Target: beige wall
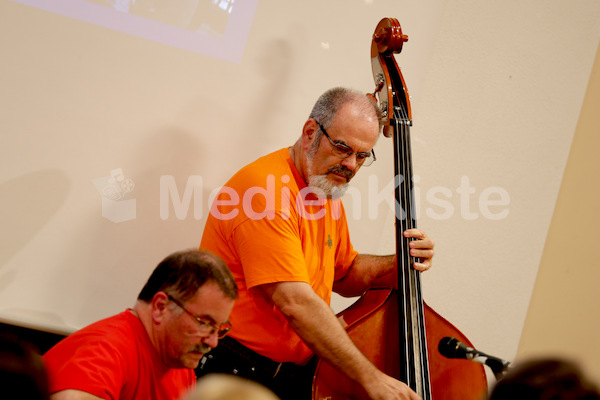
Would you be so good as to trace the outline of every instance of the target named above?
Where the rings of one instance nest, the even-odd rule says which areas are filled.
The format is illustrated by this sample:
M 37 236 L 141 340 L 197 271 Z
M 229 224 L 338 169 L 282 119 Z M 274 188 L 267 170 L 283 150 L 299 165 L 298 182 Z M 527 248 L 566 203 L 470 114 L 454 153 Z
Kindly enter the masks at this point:
M 0 318 L 70 331 L 131 306 L 151 269 L 169 252 L 199 245 L 211 195 L 238 169 L 258 157 L 294 143 L 317 95 L 336 84 L 369 91 L 374 89 L 369 56 L 372 32 L 382 17 L 398 18 L 410 39 L 397 57 L 411 96 L 413 112 L 413 151 L 420 198 L 420 224 L 437 242 L 434 268 L 423 276 L 424 296 L 429 305 L 461 329 L 480 350 L 511 360 L 516 353 L 558 193 L 600 37 L 600 2 L 593 0 L 436 0 L 421 2 L 406 0 L 324 1 L 236 0 L 228 30 L 247 28 L 240 36 L 227 41 L 219 33 L 222 20 L 213 20 L 216 33 L 184 36 L 186 44 L 203 43 L 206 50 L 198 52 L 156 41 L 167 33 L 182 33 L 159 23 L 112 12 L 90 0 L 0 1 L 0 88 Z M 382 254 L 394 252 L 392 142 L 383 138 L 376 144 L 377 163 L 360 171 L 352 183 L 352 192 L 344 198 L 353 244 L 360 252 Z M 105 202 L 94 183 L 120 167 L 136 188 L 121 205 L 126 209 L 135 200 L 135 219 L 117 222 L 104 218 Z M 79 19 L 42 9 L 53 4 L 96 8 Z M 163 202 L 163 177 L 175 184 L 180 206 L 187 190 L 189 204 L 176 207 L 172 196 Z M 101 15 L 111 18 L 108 27 L 89 20 Z M 160 4 L 190 5 L 199 1 L 175 0 Z M 145 28 L 150 37 L 130 33 Z
M 566 167 L 547 239 L 517 355 L 519 359 L 535 356 L 554 354 L 579 360 L 586 370 L 600 382 L 600 246 L 598 241 L 600 237 L 600 158 L 598 154 L 600 147 L 600 51 L 599 47 Z

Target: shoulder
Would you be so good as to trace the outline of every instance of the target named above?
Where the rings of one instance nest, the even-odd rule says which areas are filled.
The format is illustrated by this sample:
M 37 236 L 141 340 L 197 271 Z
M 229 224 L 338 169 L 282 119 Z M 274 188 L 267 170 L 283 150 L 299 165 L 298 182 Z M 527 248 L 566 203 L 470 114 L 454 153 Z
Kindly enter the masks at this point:
M 234 175 L 226 185 L 242 185 L 259 184 L 264 185 L 265 181 L 268 176 L 280 176 L 291 173 L 288 161 L 289 157 L 289 153 L 287 148 L 284 148 L 264 156 L 256 160 L 242 168 Z
M 109 333 L 113 335 L 121 333 L 131 337 L 131 334 L 136 334 L 144 330 L 140 320 L 128 310 L 126 310 L 118 314 L 98 321 L 74 333 L 73 335 L 89 335 L 87 336 L 101 335 Z M 105 339 L 114 339 L 111 337 L 105 337 Z
M 111 317 L 96 322 L 68 336 L 48 351 L 44 356 L 45 359 L 50 360 L 57 357 L 72 355 L 85 354 L 92 357 L 100 348 L 109 349 L 113 352 L 119 349 L 126 351 L 131 351 L 131 343 L 137 341 L 139 337 L 142 337 L 145 331 L 140 321 L 127 310 Z

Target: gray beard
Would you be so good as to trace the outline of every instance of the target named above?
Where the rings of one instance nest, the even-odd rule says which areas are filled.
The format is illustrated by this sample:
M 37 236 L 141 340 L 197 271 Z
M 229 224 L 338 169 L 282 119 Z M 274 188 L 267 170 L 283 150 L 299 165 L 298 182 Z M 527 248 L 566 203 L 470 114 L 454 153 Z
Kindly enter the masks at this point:
M 348 188 L 350 184 L 346 183 L 338 186 L 332 183 L 327 179 L 327 174 L 323 175 L 313 175 L 309 177 L 308 185 L 313 188 L 315 188 L 314 192 L 319 198 L 325 197 L 329 199 L 338 199 L 342 197 Z
M 318 148 L 318 142 L 315 142 L 307 154 L 308 178 L 308 186 L 314 189 L 315 194 L 320 198 L 337 199 L 341 198 L 348 188 L 350 184 L 346 183 L 339 186 L 332 183 L 327 179 L 327 174 L 321 175 L 313 175 L 313 159 Z

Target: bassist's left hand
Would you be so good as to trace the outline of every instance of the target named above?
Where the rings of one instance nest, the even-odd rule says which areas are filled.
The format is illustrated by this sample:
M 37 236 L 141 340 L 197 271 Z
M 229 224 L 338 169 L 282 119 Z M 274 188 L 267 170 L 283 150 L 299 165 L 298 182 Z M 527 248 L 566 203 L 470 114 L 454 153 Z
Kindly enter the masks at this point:
M 409 245 L 410 249 L 410 255 L 419 259 L 415 261 L 413 266 L 415 270 L 421 271 L 425 271 L 432 267 L 432 259 L 434 255 L 434 241 L 423 231 L 419 229 L 409 229 L 403 232 L 404 237 L 410 238 L 414 238 L 415 240 L 410 241 Z

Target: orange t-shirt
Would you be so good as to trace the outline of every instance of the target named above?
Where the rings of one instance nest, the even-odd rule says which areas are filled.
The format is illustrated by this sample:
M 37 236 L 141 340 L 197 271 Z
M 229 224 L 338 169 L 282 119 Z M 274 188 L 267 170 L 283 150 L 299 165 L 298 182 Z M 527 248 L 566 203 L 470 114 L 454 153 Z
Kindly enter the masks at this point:
M 312 352 L 289 325 L 285 317 L 262 291 L 252 289 L 263 284 L 294 281 L 307 282 L 324 301 L 329 304 L 334 280 L 343 278 L 357 254 L 350 242 L 345 213 L 340 200 L 318 199 L 297 172 L 287 147 L 261 158 L 245 167 L 232 177 L 221 190 L 213 203 L 204 231 L 200 247 L 219 255 L 231 269 L 239 289 L 239 298 L 236 302 L 230 318 L 233 325 L 231 336 L 253 350 L 278 362 L 293 362 L 302 365 L 312 356 Z

